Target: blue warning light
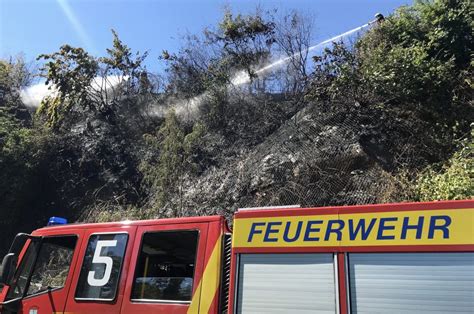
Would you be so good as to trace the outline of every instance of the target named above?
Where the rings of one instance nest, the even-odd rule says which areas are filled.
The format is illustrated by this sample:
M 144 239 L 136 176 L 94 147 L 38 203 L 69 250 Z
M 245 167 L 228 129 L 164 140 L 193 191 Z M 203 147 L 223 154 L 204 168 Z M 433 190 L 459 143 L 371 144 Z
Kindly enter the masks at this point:
M 62 225 L 66 224 L 68 223 L 67 219 L 59 217 L 51 217 L 48 222 L 47 226 Z

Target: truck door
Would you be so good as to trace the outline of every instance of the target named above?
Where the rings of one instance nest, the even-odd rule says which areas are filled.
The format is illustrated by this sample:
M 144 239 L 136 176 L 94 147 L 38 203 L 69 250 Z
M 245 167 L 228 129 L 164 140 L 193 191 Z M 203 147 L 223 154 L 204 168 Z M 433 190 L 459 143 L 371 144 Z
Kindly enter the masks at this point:
M 48 313 L 63 312 L 74 271 L 75 262 L 79 256 L 79 249 L 81 242 L 81 236 L 82 230 L 65 235 L 49 236 L 45 235 L 41 241 L 30 241 L 19 267 L 12 284 L 7 291 L 6 301 L 13 300 L 23 297 L 19 306 L 18 311 L 10 311 L 21 313 Z M 10 313 L 7 307 L 3 313 Z
M 89 229 L 85 231 L 80 257 L 72 281 L 72 285 L 68 297 L 66 305 L 65 312 L 80 313 L 98 313 L 102 314 L 107 313 L 119 313 L 123 296 L 128 269 L 131 253 L 131 246 L 133 243 L 137 227 L 133 226 L 122 226 L 120 227 L 112 227 L 97 229 Z
M 130 266 L 130 275 L 128 276 L 121 313 L 164 313 L 169 314 L 198 313 L 201 285 L 198 284 L 203 272 L 204 257 L 208 231 L 208 223 L 182 223 L 180 224 L 144 226 L 138 228 L 134 246 L 135 248 Z

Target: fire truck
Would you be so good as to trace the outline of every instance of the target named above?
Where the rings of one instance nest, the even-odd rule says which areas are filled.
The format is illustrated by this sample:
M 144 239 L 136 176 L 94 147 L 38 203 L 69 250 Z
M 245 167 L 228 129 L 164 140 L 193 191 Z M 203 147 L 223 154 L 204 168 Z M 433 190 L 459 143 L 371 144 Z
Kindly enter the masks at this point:
M 0 313 L 9 313 L 167 313 L 171 314 L 192 313 L 411 313 L 474 313 L 474 200 L 314 208 L 283 207 L 239 209 L 234 216 L 232 232 L 223 216 L 195 217 L 88 224 L 68 224 L 64 219 L 52 217 L 47 227 L 36 230 L 30 234 L 18 234 L 3 261 L 0 282 L 4 285 L 0 295 Z

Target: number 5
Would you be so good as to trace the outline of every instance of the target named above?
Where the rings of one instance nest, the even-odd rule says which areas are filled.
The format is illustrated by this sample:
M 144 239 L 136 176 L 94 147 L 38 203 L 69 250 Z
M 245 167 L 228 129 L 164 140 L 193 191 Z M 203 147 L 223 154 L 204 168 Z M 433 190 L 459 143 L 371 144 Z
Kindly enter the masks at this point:
M 101 241 L 98 241 L 96 247 L 93 258 L 92 263 L 95 264 L 105 264 L 105 269 L 103 277 L 99 279 L 96 279 L 95 276 L 96 271 L 89 271 L 87 280 L 90 286 L 103 286 L 107 284 L 110 278 L 113 264 L 113 259 L 108 256 L 101 256 L 101 252 L 103 247 L 115 247 L 117 244 L 117 240 L 105 240 Z

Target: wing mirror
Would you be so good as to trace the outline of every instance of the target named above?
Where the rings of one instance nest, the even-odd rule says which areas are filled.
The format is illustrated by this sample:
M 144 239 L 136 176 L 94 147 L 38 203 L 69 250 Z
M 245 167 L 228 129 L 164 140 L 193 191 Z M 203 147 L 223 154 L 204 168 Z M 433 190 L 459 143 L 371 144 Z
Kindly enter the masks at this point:
M 13 253 L 8 253 L 3 259 L 0 274 L 0 284 L 2 284 L 9 285 L 16 270 L 17 258 L 17 256 Z
M 11 282 L 16 271 L 18 260 L 20 253 L 28 239 L 33 240 L 41 240 L 43 237 L 33 236 L 28 234 L 22 233 L 16 234 L 16 236 L 9 250 L 8 254 L 4 258 L 0 270 L 0 284 L 10 285 Z

